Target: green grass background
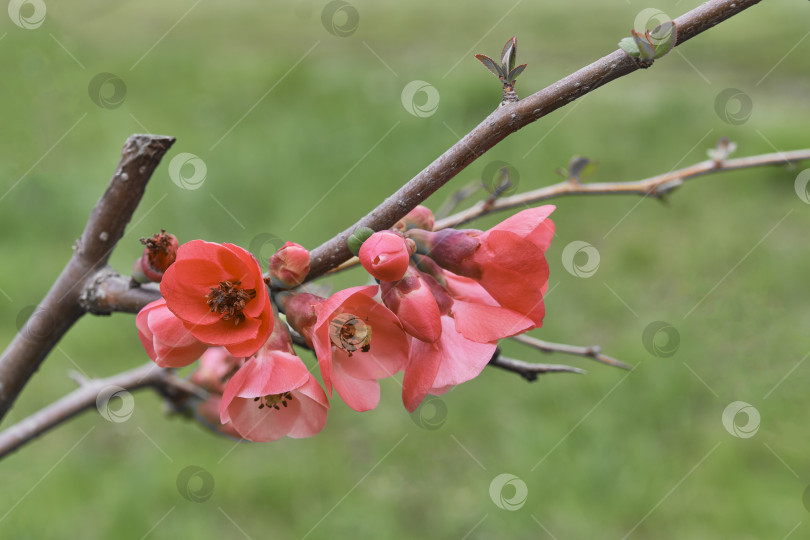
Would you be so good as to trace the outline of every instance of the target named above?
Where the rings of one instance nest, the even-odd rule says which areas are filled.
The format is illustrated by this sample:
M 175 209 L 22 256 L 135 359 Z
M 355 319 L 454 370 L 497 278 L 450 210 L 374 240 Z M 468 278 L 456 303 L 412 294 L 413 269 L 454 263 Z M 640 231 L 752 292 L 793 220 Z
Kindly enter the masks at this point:
M 421 429 L 402 408 L 397 381 L 385 381 L 379 408 L 359 415 L 335 399 L 325 431 L 311 439 L 237 445 L 181 418 L 165 416 L 161 400 L 151 391 L 136 392 L 134 413 L 126 423 L 110 423 L 91 410 L 0 462 L 0 536 L 11 538 L 495 538 L 625 538 L 700 538 L 802 538 L 810 534 L 810 516 L 802 498 L 810 480 L 808 460 L 808 297 L 810 208 L 794 192 L 794 179 L 805 166 L 737 171 L 690 181 L 665 204 L 630 196 L 561 198 L 554 216 L 558 234 L 548 254 L 552 278 L 542 339 L 601 347 L 605 352 L 638 367 L 630 374 L 582 359 L 545 355 L 507 345 L 508 354 L 525 360 L 567 362 L 589 369 L 587 376 L 553 375 L 530 384 L 512 374 L 492 369 L 441 398 L 447 418 L 438 430 Z M 137 239 L 165 227 L 183 241 L 200 238 L 249 246 L 263 233 L 314 247 L 359 218 L 475 126 L 500 100 L 499 84 L 472 56 L 478 52 L 496 56 L 508 37 L 519 36 L 519 61 L 530 64 L 516 87 L 525 96 L 614 50 L 645 5 L 634 2 L 378 2 L 350 0 L 360 16 L 358 31 L 343 39 L 327 32 L 320 18 L 326 2 L 47 2 L 47 17 L 40 29 L 21 30 L 0 12 L 0 195 L 1 264 L 0 343 L 10 342 L 25 308 L 39 302 L 71 254 L 71 247 L 116 166 L 125 138 L 146 130 L 178 137 L 158 171 L 111 263 L 124 274 L 140 251 Z M 554 170 L 580 154 L 601 162 L 596 181 L 639 179 L 702 160 L 719 137 L 728 135 L 745 155 L 808 147 L 808 3 L 766 1 L 690 41 L 650 68 L 620 79 L 514 134 L 465 170 L 427 203 L 433 208 L 498 158 L 519 170 L 521 190 L 558 182 Z M 8 426 L 75 388 L 69 370 L 104 377 L 146 362 L 130 314 L 83 318 L 52 353 L 3 422 Z M 207 179 L 197 191 L 180 190 L 168 177 L 168 161 L 182 151 L 196 154 L 207 164 Z M 429 118 L 412 117 L 401 104 L 400 92 L 411 80 L 427 80 L 441 94 L 438 110 Z M 734 438 L 720 424 L 724 407 L 740 399 L 758 408 L 762 423 L 753 438 Z M 598 248 L 601 264 L 592 278 L 575 278 L 562 267 L 562 249 L 576 239 Z M 116 109 L 98 108 L 87 94 L 90 80 L 101 71 L 116 74 L 126 83 L 126 100 Z M 517 475 L 529 489 L 524 507 L 503 511 L 489 498 L 490 482 L 502 472 Z M 726 124 L 715 112 L 715 97 L 726 88 L 739 88 L 753 100 L 751 116 L 741 125 Z M 659 319 L 675 326 L 681 341 L 670 358 L 653 357 L 642 344 L 643 329 Z M 199 465 L 215 480 L 214 492 L 204 503 L 185 500 L 175 485 L 181 469 Z M 689 1 L 654 4 L 674 18 L 699 4 Z M 362 272 L 333 279 L 333 288 L 363 283 Z M 474 224 L 485 229 L 499 217 Z

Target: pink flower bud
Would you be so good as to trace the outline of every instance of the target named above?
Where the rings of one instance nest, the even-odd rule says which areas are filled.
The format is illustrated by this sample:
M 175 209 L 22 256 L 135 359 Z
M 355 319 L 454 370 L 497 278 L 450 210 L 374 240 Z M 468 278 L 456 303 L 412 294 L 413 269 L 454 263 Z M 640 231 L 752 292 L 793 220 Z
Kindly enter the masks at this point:
M 441 336 L 442 329 L 440 318 L 440 309 L 430 288 L 418 271 L 409 268 L 404 277 L 396 283 L 386 282 L 381 283 L 381 295 L 384 303 L 390 310 L 396 314 L 408 334 L 420 340 L 431 343 L 437 341 Z
M 272 276 L 284 285 L 291 288 L 299 285 L 304 281 L 310 270 L 310 252 L 298 244 L 287 241 L 271 258 L 269 264 L 269 271 Z
M 445 229 L 435 232 L 416 229 L 408 232 L 408 237 L 415 241 L 420 253 L 426 254 L 440 266 L 455 273 L 469 277 L 478 278 L 481 274 L 481 269 L 473 259 L 481 243 L 477 237 L 481 232 L 476 230 L 465 230 Z
M 283 292 L 276 296 L 286 316 L 288 324 L 295 330 L 305 338 L 310 345 L 312 344 L 312 332 L 317 320 L 315 307 L 326 299 L 309 293 Z
M 372 276 L 381 281 L 394 282 L 402 278 L 408 267 L 410 256 L 414 251 L 402 236 L 392 231 L 381 231 L 375 233 L 367 240 L 363 244 L 359 252 L 359 257 L 362 265 Z
M 432 231 L 435 223 L 435 219 L 433 213 L 429 208 L 420 205 L 412 210 L 394 225 L 393 229 L 401 232 L 414 228 L 422 229 Z

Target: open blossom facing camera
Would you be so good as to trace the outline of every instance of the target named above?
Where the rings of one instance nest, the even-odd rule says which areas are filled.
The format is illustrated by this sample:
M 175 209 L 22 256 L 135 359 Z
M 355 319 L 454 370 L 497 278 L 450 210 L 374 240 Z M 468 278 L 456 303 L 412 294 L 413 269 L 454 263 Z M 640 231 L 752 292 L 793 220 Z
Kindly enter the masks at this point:
M 394 314 L 373 298 L 377 292 L 376 286 L 346 288 L 325 300 L 310 294 L 302 294 L 287 298 L 285 305 L 289 320 L 305 336 L 315 351 L 325 386 L 330 395 L 334 388 L 347 405 L 357 411 L 367 411 L 376 407 L 380 398 L 380 388 L 378 380 L 391 376 L 404 369 L 408 359 L 408 341 L 404 330 Z
M 326 395 L 300 358 L 294 354 L 288 333 L 284 324 L 277 320 L 276 329 L 271 337 L 255 355 L 248 359 L 229 380 L 222 395 L 220 417 L 222 424 L 229 423 L 245 439 L 260 442 L 273 441 L 286 436 L 294 438 L 310 437 L 320 432 L 325 425 L 329 406 Z
M 234 357 L 245 357 L 252 355 L 265 343 L 273 328 L 272 308 L 264 283 L 261 269 L 253 256 L 243 249 L 232 244 L 220 244 L 195 240 L 180 246 L 176 261 L 166 271 L 161 282 L 161 290 L 169 310 L 177 316 L 192 335 L 202 342 L 212 345 L 224 346 Z

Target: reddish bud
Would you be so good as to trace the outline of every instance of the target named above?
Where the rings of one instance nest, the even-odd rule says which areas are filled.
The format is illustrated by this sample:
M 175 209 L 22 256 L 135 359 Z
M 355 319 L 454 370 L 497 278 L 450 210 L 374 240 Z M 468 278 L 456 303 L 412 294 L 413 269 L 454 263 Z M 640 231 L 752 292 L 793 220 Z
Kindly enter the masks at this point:
M 395 282 L 401 279 L 405 273 L 408 267 L 410 256 L 415 250 L 415 246 L 409 244 L 401 235 L 391 231 L 381 231 L 375 233 L 367 240 L 363 244 L 359 252 L 360 261 L 363 266 L 372 276 L 381 281 Z
M 394 283 L 386 282 L 381 282 L 381 294 L 384 304 L 396 314 L 408 334 L 422 341 L 433 343 L 440 338 L 442 331 L 439 306 L 430 288 L 419 272 L 409 267 L 402 279 Z
M 269 271 L 272 277 L 285 286 L 291 288 L 299 285 L 304 281 L 310 270 L 310 255 L 308 250 L 298 244 L 287 241 L 271 258 L 269 264 Z
M 308 293 L 295 293 L 285 292 L 277 295 L 277 299 L 285 313 L 288 324 L 305 338 L 310 345 L 312 344 L 312 332 L 317 320 L 315 306 L 323 302 L 325 299 L 319 296 Z
M 479 266 L 474 260 L 474 256 L 481 244 L 477 237 L 481 231 L 467 230 L 444 229 L 436 232 L 415 229 L 407 232 L 408 237 L 415 241 L 419 253 L 426 254 L 440 266 L 457 274 L 477 279 L 482 274 Z
M 140 241 L 145 247 L 141 258 L 136 261 L 133 267 L 133 278 L 140 282 L 152 281 L 155 282 L 160 282 L 166 269 L 175 261 L 179 245 L 177 238 L 173 235 L 162 231 L 149 238 L 141 238 Z
M 431 210 L 425 206 L 419 205 L 412 210 L 395 224 L 393 228 L 395 230 L 403 232 L 414 228 L 432 231 L 435 223 L 435 219 Z

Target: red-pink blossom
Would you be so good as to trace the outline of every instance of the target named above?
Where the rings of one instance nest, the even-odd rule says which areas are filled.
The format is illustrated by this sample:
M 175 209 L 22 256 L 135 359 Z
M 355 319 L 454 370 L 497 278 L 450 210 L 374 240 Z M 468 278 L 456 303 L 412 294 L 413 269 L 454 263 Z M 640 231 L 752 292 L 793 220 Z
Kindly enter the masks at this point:
M 179 247 L 176 261 L 167 269 L 161 282 L 161 292 L 166 300 L 167 307 L 180 319 L 191 334 L 204 343 L 226 347 L 231 354 L 238 357 L 252 356 L 265 342 L 273 329 L 272 307 L 264 283 L 260 266 L 251 254 L 238 246 L 194 240 Z
M 408 268 L 410 256 L 413 251 L 409 247 L 405 238 L 399 234 L 391 231 L 376 232 L 363 243 L 359 251 L 359 259 L 366 271 L 378 280 L 391 282 L 400 280 Z
M 312 344 L 316 352 L 325 387 L 330 394 L 333 387 L 348 406 L 357 411 L 365 411 L 375 408 L 379 401 L 380 391 L 378 380 L 391 376 L 404 368 L 408 361 L 408 341 L 404 330 L 396 316 L 373 298 L 377 292 L 377 286 L 366 286 L 347 289 L 337 292 L 328 299 L 313 306 L 317 319 L 310 333 Z
M 227 384 L 221 402 L 220 419 L 223 424 L 230 422 L 234 429 L 245 439 L 260 442 L 274 441 L 285 436 L 300 438 L 312 436 L 320 432 L 325 425 L 329 406 L 326 395 L 300 358 L 288 351 L 272 349 L 265 345 L 235 373 Z
M 429 256 L 443 268 L 459 275 L 476 280 L 499 305 L 526 316 L 534 322 L 535 327 L 541 326 L 544 315 L 543 295 L 548 285 L 548 265 L 544 255 L 554 235 L 554 224 L 548 217 L 555 208 L 552 204 L 522 211 L 485 232 L 470 230 L 463 231 L 445 230 L 434 233 L 418 230 L 407 232 Z
M 194 362 L 204 353 L 208 346 L 195 338 L 183 324 L 166 306 L 166 301 L 162 298 L 152 302 L 143 308 L 136 317 L 136 325 L 139 337 L 150 358 L 160 367 L 171 368 L 183 367 Z

